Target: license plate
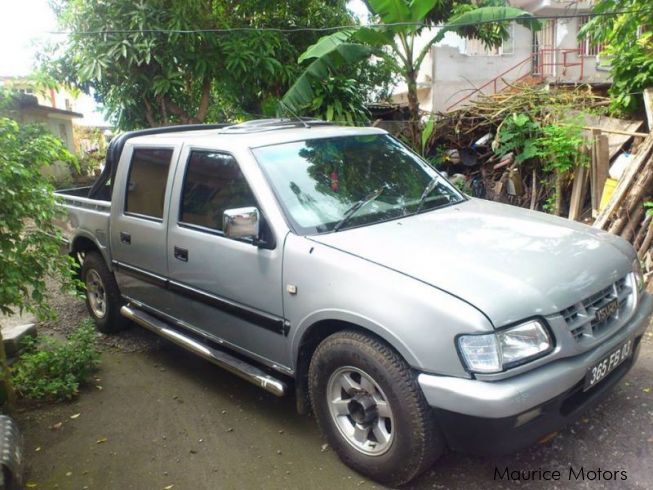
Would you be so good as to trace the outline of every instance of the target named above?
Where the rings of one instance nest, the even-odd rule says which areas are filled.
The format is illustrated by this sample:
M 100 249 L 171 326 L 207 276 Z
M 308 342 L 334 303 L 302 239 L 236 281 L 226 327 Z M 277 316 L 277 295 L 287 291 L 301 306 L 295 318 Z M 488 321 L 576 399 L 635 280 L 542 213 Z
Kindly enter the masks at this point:
M 615 298 L 607 304 L 603 306 L 596 311 L 595 318 L 600 324 L 605 321 L 614 315 L 618 311 L 619 305 L 618 300 L 619 299 Z
M 631 355 L 633 343 L 632 340 L 629 340 L 612 351 L 596 363 L 595 365 L 588 369 L 585 378 L 584 390 L 588 390 L 606 377 L 611 372 L 615 369 Z

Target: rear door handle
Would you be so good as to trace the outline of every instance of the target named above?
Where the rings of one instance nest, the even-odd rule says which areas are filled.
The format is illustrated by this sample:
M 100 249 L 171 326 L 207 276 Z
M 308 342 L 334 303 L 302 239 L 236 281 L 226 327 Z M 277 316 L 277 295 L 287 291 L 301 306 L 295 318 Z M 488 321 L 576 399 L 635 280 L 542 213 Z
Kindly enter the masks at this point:
M 174 249 L 174 257 L 179 260 L 185 262 L 189 261 L 188 260 L 188 250 L 175 246 Z
M 131 244 L 131 235 L 128 233 L 124 232 L 120 232 L 120 241 L 125 244 Z

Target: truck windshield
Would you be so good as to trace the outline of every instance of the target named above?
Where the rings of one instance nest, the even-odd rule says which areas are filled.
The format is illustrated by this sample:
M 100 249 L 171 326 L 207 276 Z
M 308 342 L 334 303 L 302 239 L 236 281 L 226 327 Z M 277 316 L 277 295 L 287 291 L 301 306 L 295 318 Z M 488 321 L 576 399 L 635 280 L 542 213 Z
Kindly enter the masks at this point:
M 253 152 L 296 232 L 304 235 L 328 232 L 394 219 L 418 212 L 423 212 L 462 201 L 464 197 L 431 167 L 389 135 L 374 134 L 313 139 L 256 148 Z

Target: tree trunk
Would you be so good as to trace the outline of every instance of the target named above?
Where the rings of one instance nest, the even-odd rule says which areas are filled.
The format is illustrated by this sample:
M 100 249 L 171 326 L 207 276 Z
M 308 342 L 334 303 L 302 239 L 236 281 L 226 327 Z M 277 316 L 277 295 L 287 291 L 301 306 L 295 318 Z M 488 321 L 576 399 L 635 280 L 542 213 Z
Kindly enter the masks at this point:
M 409 110 L 409 126 L 412 144 L 414 150 L 419 152 L 420 144 L 420 134 L 419 129 L 420 123 L 419 108 L 419 104 L 417 90 L 417 82 L 416 80 L 417 74 L 415 70 L 408 70 L 406 73 L 407 91 Z
M 556 170 L 555 175 L 555 201 L 554 214 L 557 216 L 561 216 L 562 209 L 563 195 L 563 176 L 559 170 Z
M 150 127 L 155 127 L 158 125 L 157 124 L 154 118 L 152 107 L 147 98 L 144 98 L 143 101 L 146 109 L 145 116 L 148 123 Z
M 198 111 L 194 120 L 199 123 L 203 123 L 207 115 L 209 107 L 211 88 L 211 80 L 207 78 L 203 80 L 202 88 L 202 92 L 200 101 Z

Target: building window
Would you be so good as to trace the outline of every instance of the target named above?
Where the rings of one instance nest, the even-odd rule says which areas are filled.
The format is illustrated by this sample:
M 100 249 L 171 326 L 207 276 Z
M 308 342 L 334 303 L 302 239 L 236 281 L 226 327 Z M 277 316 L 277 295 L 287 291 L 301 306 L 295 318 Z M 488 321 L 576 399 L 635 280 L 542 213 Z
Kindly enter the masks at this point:
M 223 214 L 225 210 L 249 206 L 256 206 L 256 200 L 236 161 L 231 155 L 223 153 L 210 151 L 193 151 L 189 158 L 183 185 L 182 202 L 179 221 L 184 224 L 194 225 L 213 230 L 222 231 L 223 227 Z
M 170 163 L 173 151 L 169 149 L 135 149 L 132 156 L 128 179 L 125 207 L 125 212 L 138 215 L 159 219 L 163 218 L 164 201 Z
M 63 123 L 59 123 L 58 128 L 60 137 L 63 142 L 67 145 L 68 143 L 68 135 L 66 125 Z
M 579 38 L 579 54 L 582 56 L 588 56 L 593 57 L 598 55 L 604 50 L 604 45 L 600 43 L 593 43 L 589 34 Z M 589 22 L 590 18 L 589 16 L 581 16 L 578 20 L 578 32 Z

